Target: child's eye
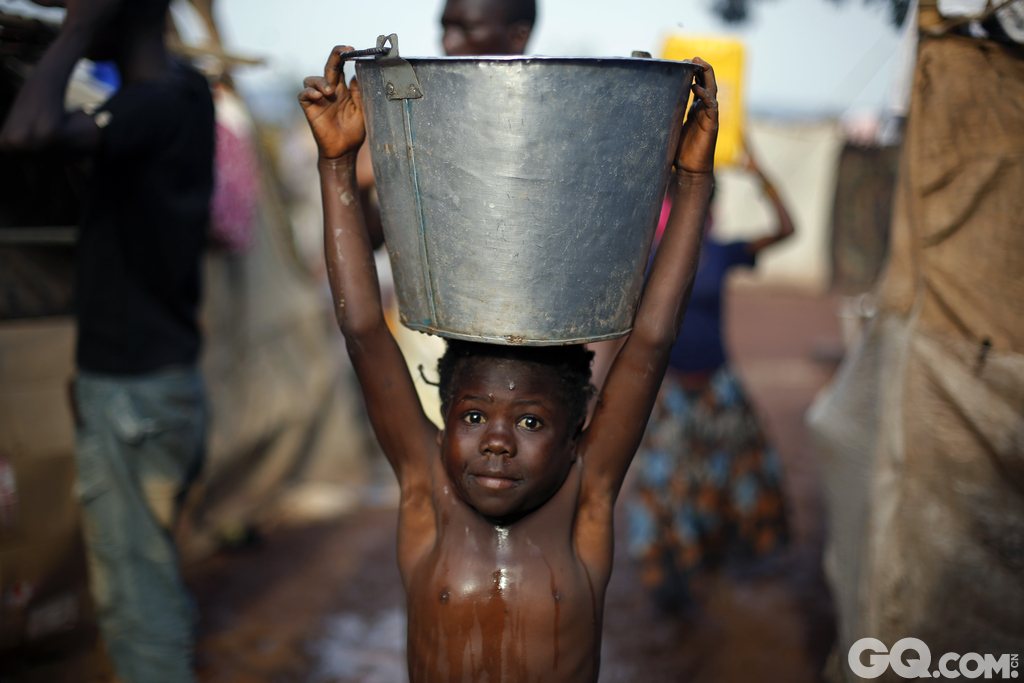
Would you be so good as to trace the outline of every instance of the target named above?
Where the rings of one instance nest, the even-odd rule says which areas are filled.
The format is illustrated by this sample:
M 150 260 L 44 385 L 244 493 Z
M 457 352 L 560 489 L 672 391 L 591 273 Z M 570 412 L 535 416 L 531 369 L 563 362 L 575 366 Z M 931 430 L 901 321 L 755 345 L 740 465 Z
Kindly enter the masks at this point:
M 485 421 L 484 415 L 477 411 L 471 411 L 463 416 L 462 419 L 465 423 L 470 424 L 483 424 Z
M 517 426 L 524 428 L 531 431 L 535 430 L 540 428 L 542 424 L 540 420 L 533 416 L 524 416 L 518 421 Z

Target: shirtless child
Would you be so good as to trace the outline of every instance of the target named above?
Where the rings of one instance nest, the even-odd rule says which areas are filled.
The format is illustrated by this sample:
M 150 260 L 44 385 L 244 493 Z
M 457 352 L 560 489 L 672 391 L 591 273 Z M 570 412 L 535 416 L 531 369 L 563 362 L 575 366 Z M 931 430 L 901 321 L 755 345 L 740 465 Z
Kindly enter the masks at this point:
M 374 429 L 399 481 L 401 493 L 397 559 L 407 595 L 409 671 L 411 682 L 595 682 L 598 676 L 604 598 L 613 563 L 613 506 L 653 405 L 689 298 L 713 182 L 712 169 L 718 122 L 715 79 L 711 67 L 697 58 L 706 86 L 692 85 L 695 101 L 683 126 L 676 158 L 677 197 L 630 334 L 612 366 L 589 428 L 583 428 L 590 373 L 590 355 L 583 346 L 523 347 L 453 342 L 439 364 L 445 430 L 439 431 L 424 414 L 404 360 L 385 323 L 370 244 L 361 212 L 355 175 L 356 153 L 366 136 L 358 81 L 345 85 L 340 53 L 353 48 L 339 47 L 332 52 L 322 77 L 308 77 L 299 98 L 317 143 L 324 210 L 327 269 L 339 323 L 360 382 Z

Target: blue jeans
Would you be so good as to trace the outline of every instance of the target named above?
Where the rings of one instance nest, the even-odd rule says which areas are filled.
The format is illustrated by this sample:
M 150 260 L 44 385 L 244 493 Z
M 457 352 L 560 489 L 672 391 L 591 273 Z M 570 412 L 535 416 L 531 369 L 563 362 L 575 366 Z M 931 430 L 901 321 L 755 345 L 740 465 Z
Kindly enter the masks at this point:
M 74 388 L 81 423 L 76 432 L 78 478 L 76 490 L 82 506 L 83 530 L 89 561 L 92 592 L 97 605 L 100 628 L 117 673 L 124 683 L 192 683 L 193 608 L 180 576 L 178 557 L 170 532 L 189 484 L 198 473 L 204 457 L 207 415 L 203 382 L 195 367 L 174 367 L 143 375 L 117 376 L 80 372 Z

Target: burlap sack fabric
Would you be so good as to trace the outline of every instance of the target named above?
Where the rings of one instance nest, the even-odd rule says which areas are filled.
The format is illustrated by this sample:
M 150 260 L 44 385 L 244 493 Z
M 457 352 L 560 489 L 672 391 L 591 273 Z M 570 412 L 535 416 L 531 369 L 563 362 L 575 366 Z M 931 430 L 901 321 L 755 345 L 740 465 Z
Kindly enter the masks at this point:
M 945 336 L 979 343 L 988 338 L 995 350 L 1024 353 L 1024 315 L 1020 314 L 1024 297 L 1024 52 L 986 41 L 949 36 L 923 39 L 920 46 L 893 223 L 892 256 L 880 286 L 881 310 L 908 315 L 916 303 L 921 304 L 921 326 Z
M 830 518 L 826 568 L 838 605 L 840 634 L 834 671 L 858 681 L 845 663 L 851 644 L 860 637 L 877 637 L 890 648 L 900 639 L 911 636 L 925 641 L 933 656 L 931 671 L 942 653 L 1024 654 L 1024 297 L 1024 54 L 988 41 L 946 36 L 921 40 L 894 209 L 890 260 L 878 286 L 879 316 L 807 417 L 823 462 Z M 879 680 L 903 680 L 890 669 Z

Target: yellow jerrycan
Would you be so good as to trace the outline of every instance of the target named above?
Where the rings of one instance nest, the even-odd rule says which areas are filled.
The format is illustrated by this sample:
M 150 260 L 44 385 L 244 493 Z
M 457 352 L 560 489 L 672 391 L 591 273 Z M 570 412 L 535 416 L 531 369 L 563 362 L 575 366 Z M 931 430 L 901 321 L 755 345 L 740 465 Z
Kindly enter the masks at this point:
M 745 116 L 743 92 L 743 75 L 744 47 L 740 41 L 732 38 L 688 35 L 684 34 L 673 34 L 666 37 L 661 56 L 665 60 L 688 60 L 698 56 L 713 66 L 718 86 L 718 98 L 720 114 L 719 132 L 715 156 L 715 167 L 735 165 L 741 162 L 743 154 L 742 139 Z

